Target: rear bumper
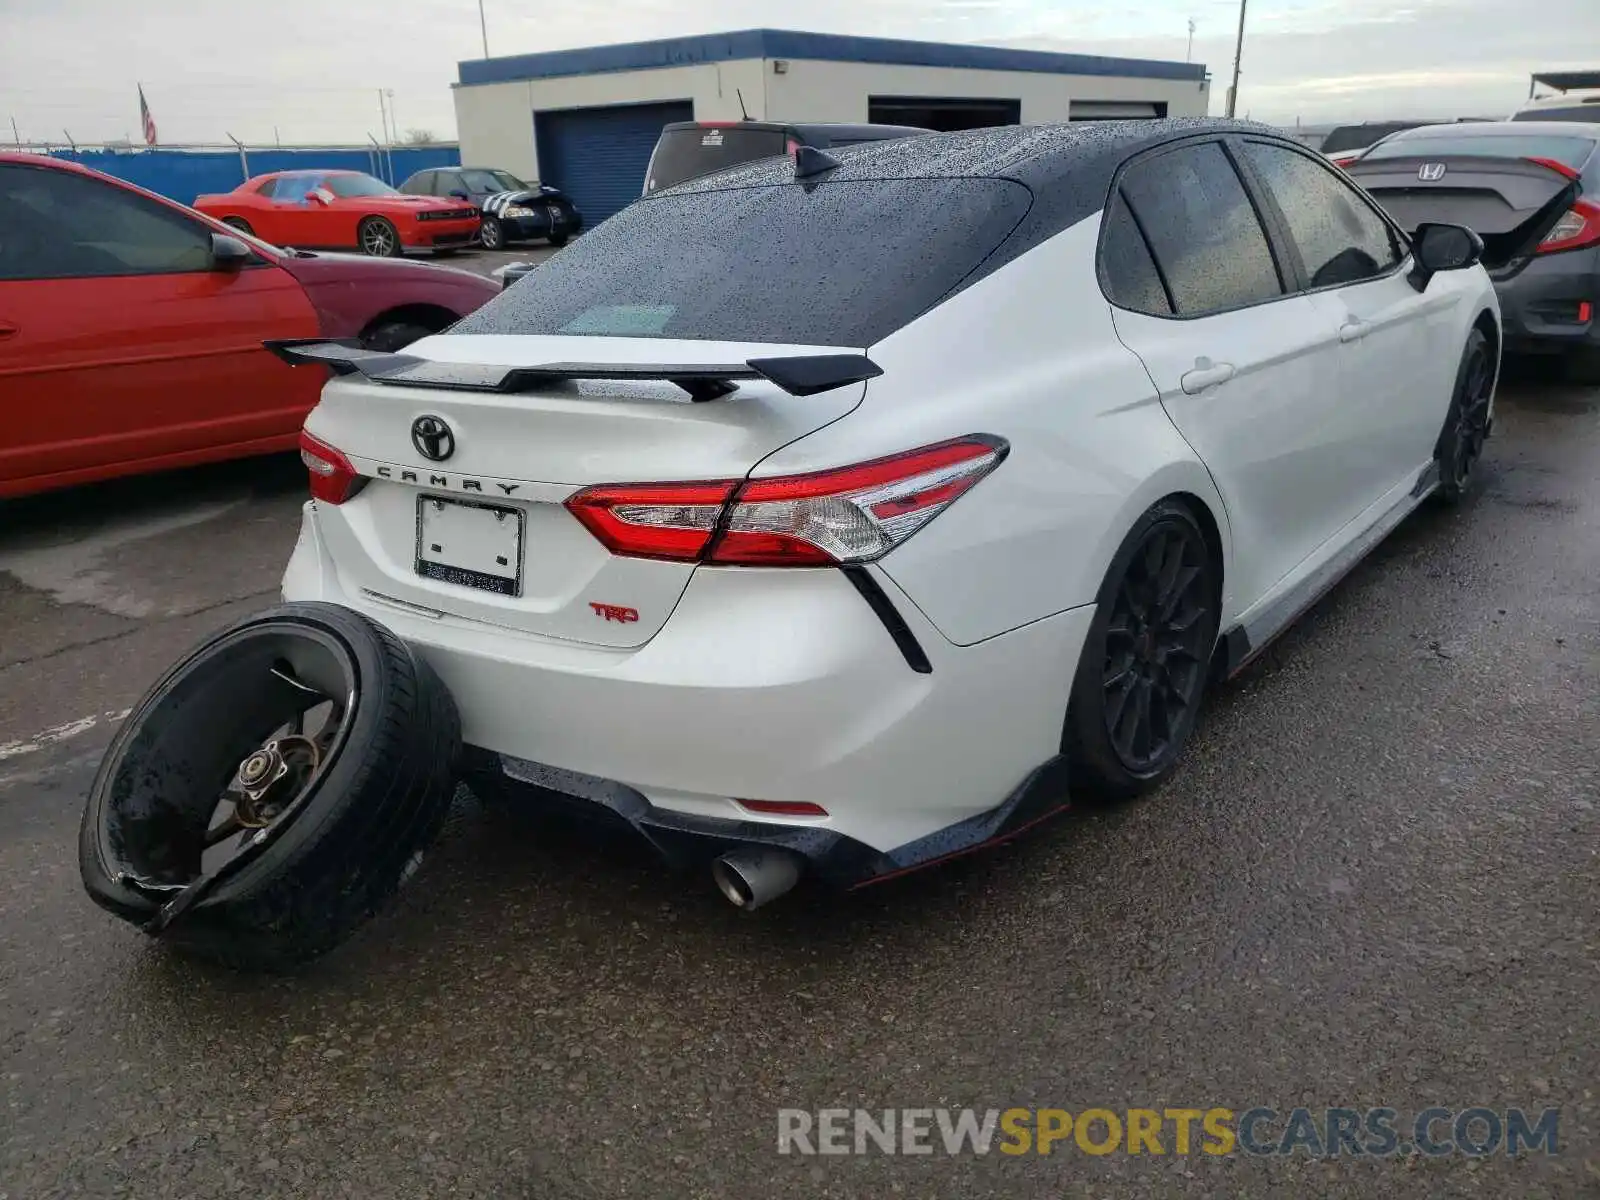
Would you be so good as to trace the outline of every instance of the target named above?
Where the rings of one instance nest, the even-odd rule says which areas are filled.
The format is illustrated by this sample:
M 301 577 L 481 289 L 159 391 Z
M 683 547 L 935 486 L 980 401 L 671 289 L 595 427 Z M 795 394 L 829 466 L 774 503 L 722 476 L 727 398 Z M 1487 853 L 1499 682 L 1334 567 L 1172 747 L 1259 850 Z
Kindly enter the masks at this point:
M 1539 257 L 1513 277 L 1495 281 L 1507 351 L 1557 352 L 1569 347 L 1600 344 L 1600 248 Z M 1589 321 L 1578 320 L 1580 305 L 1587 301 L 1591 310 Z
M 805 854 L 837 881 L 880 876 L 1006 833 L 1064 802 L 1057 769 L 1032 785 L 1029 780 L 1058 754 L 1067 694 L 1093 608 L 1069 610 L 975 645 L 955 648 L 880 573 L 877 577 L 932 665 L 927 674 L 913 670 L 885 624 L 843 573 L 831 570 L 698 569 L 662 630 L 635 650 L 591 646 L 395 605 L 344 582 L 325 544 L 315 504 L 308 504 L 299 541 L 283 580 L 285 598 L 343 603 L 388 627 L 425 658 L 450 688 L 462 718 L 464 739 L 489 769 L 526 778 L 541 765 L 595 782 L 583 798 L 608 806 L 658 844 L 780 843 Z M 826 809 L 826 817 L 776 817 L 750 812 L 738 800 L 809 803 Z

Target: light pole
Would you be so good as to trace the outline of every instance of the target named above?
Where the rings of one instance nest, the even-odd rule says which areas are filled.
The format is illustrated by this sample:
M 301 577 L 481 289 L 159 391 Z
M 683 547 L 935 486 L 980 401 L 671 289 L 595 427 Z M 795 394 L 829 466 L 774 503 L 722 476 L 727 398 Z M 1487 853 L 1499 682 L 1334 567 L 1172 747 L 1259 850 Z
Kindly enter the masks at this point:
M 1240 76 L 1240 64 L 1245 25 L 1247 0 L 1240 0 L 1239 20 L 1237 32 L 1232 82 L 1228 92 L 1226 114 L 1229 119 L 1234 118 L 1236 111 L 1237 90 Z
M 1192 18 L 1188 18 L 1188 45 L 1186 51 L 1186 63 L 1192 61 L 1192 47 L 1194 35 L 1196 28 L 1196 21 Z
M 487 59 L 489 55 L 486 27 L 486 22 L 484 12 L 484 0 L 478 0 L 478 4 L 480 16 L 480 26 L 482 38 L 484 58 Z

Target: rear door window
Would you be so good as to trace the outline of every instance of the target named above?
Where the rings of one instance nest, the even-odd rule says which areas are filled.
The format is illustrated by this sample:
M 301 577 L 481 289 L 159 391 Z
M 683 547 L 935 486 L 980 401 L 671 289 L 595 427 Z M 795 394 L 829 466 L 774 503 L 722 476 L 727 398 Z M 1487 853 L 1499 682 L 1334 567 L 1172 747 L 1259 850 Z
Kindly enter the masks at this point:
M 1190 317 L 1242 307 L 1281 296 L 1284 291 L 1264 228 L 1231 162 L 1219 144 L 1207 141 L 1140 160 L 1123 175 L 1119 191 L 1138 219 L 1165 280 L 1177 316 Z
M 808 191 L 797 185 L 716 190 L 647 198 L 614 215 L 452 329 L 461 334 L 574 334 L 784 343 L 865 348 L 931 308 L 966 279 L 1007 238 L 1030 207 L 1031 194 L 1021 183 L 991 178 L 941 178 L 825 183 Z
M 1151 315 L 1170 316 L 1173 310 L 1150 250 L 1127 205 L 1120 200 L 1114 202 L 1106 220 L 1102 241 L 1100 270 L 1107 297 L 1119 307 Z
M 787 139 L 782 130 L 741 128 L 735 125 L 664 130 L 651 159 L 646 186 L 646 192 L 668 188 L 687 180 L 763 158 L 785 154 Z
M 1312 289 L 1349 284 L 1388 273 L 1399 265 L 1405 253 L 1388 223 L 1347 183 L 1329 169 L 1308 156 L 1282 146 L 1259 142 L 1246 142 L 1245 155 L 1280 210 L 1303 263 Z

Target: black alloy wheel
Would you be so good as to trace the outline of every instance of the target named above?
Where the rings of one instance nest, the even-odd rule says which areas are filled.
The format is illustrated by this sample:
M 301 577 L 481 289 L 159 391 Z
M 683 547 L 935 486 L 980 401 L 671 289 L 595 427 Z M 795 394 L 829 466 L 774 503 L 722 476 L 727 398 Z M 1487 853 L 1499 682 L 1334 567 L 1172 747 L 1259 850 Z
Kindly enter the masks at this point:
M 1096 615 L 1082 650 L 1063 743 L 1073 769 L 1074 785 L 1102 795 L 1125 798 L 1148 789 L 1173 769 L 1193 728 L 1204 694 L 1219 623 L 1219 577 L 1214 555 L 1190 509 L 1178 501 L 1163 501 L 1148 511 L 1123 543 L 1101 588 Z
M 1457 384 L 1436 449 L 1439 478 L 1438 494 L 1447 504 L 1459 501 L 1469 488 L 1490 431 L 1490 415 L 1495 382 L 1495 366 L 1487 340 L 1481 330 L 1475 328 L 1469 334 L 1458 373 Z

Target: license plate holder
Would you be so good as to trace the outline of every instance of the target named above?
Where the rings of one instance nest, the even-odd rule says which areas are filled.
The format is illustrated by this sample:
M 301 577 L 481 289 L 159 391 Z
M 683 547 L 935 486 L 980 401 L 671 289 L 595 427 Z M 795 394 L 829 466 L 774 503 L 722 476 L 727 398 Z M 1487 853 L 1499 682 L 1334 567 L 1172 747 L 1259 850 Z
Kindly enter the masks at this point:
M 415 570 L 421 577 L 513 597 L 521 595 L 524 512 L 513 507 L 424 495 L 417 498 Z

